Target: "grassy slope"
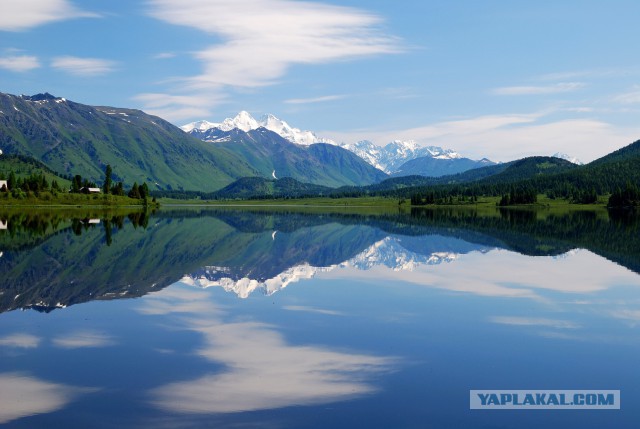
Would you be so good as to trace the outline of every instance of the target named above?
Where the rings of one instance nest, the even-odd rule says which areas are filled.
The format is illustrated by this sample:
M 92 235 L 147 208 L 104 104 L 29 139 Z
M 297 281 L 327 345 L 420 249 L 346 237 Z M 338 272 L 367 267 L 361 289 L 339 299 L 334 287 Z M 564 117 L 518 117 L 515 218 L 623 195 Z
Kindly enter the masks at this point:
M 71 182 L 68 180 L 61 177 L 45 165 L 35 159 L 8 155 L 0 155 L 0 177 L 7 178 L 12 170 L 17 177 L 22 178 L 28 177 L 34 174 L 43 174 L 50 185 L 53 180 L 56 180 L 62 189 L 70 187 Z
M 147 182 L 152 189 L 156 186 L 162 188 L 205 190 L 211 191 L 221 188 L 239 177 L 255 175 L 255 170 L 237 156 L 217 150 L 212 146 L 186 134 L 176 127 L 161 119 L 136 110 L 88 106 L 59 99 L 33 101 L 20 97 L 0 93 L 0 147 L 6 153 L 19 153 L 32 156 L 41 160 L 54 170 L 64 174 L 79 174 L 97 182 L 103 179 L 105 165 L 111 164 L 115 180 L 121 180 L 128 184 Z

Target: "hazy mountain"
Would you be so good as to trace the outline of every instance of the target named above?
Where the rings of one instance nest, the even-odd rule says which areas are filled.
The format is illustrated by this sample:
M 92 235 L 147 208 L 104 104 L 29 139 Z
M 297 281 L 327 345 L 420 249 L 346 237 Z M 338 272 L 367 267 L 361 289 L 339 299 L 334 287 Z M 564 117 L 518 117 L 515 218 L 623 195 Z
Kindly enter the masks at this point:
M 560 152 L 557 152 L 551 156 L 554 157 L 566 160 L 574 164 L 579 165 L 585 165 L 582 161 L 575 157 L 573 157 L 565 153 Z
M 477 161 L 466 158 L 459 157 L 453 158 L 441 158 L 430 156 L 416 158 L 409 161 L 400 166 L 391 176 L 397 177 L 414 175 L 418 175 L 430 177 L 437 177 L 451 175 L 486 166 L 495 165 L 495 163 L 485 158 L 481 160 Z

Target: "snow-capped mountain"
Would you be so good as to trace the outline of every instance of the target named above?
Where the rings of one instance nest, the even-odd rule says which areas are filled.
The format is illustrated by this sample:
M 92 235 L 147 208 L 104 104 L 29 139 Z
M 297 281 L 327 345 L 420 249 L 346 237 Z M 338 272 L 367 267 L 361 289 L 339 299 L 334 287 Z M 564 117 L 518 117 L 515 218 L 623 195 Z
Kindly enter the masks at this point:
M 352 144 L 341 144 L 342 147 L 356 154 L 377 168 L 389 174 L 396 172 L 403 164 L 414 159 L 422 157 L 427 157 L 437 159 L 457 159 L 462 157 L 459 154 L 452 150 L 434 146 L 420 147 L 417 142 L 412 140 L 406 141 L 396 140 L 383 147 L 376 145 L 369 141 L 365 140 Z
M 300 130 L 291 126 L 286 122 L 270 114 L 264 115 L 259 121 L 255 119 L 246 111 L 242 111 L 233 118 L 227 118 L 221 123 L 215 123 L 203 120 L 195 122 L 182 126 L 181 129 L 186 132 L 195 135 L 205 141 L 219 141 L 217 140 L 207 140 L 207 132 L 211 130 L 230 131 L 234 129 L 239 129 L 246 132 L 260 128 L 265 128 L 281 136 L 291 142 L 306 146 L 317 143 L 323 143 L 336 144 L 331 140 L 318 138 L 313 132 Z
M 452 150 L 434 146 L 422 147 L 414 140 L 402 141 L 397 139 L 383 147 L 366 140 L 355 143 L 338 143 L 330 139 L 318 137 L 314 132 L 301 130 L 291 126 L 286 122 L 270 114 L 263 116 L 259 121 L 255 119 L 246 111 L 242 111 L 235 117 L 226 119 L 220 123 L 215 123 L 207 121 L 198 121 L 182 126 L 182 130 L 193 135 L 202 140 L 217 143 L 228 141 L 228 138 L 220 137 L 219 131 L 228 131 L 238 129 L 246 132 L 263 127 L 278 134 L 290 142 L 306 146 L 318 143 L 325 143 L 339 146 L 354 153 L 372 165 L 388 174 L 395 173 L 405 162 L 424 157 L 442 160 L 451 160 L 463 158 L 458 153 Z
M 394 271 L 413 271 L 424 266 L 455 262 L 461 254 L 451 251 L 441 251 L 422 254 L 405 249 L 396 237 L 386 237 L 352 258 L 339 264 L 323 267 L 316 267 L 305 263 L 291 267 L 274 277 L 266 279 L 253 279 L 247 276 L 233 274 L 231 269 L 227 267 L 206 267 L 197 272 L 183 277 L 181 283 L 200 288 L 221 287 L 227 292 L 235 293 L 239 298 L 247 298 L 254 292 L 258 291 L 264 295 L 269 296 L 284 289 L 289 285 L 298 281 L 312 278 L 321 273 L 329 272 L 336 269 L 353 268 L 364 271 L 379 267 L 385 267 Z M 483 247 L 478 251 L 487 251 Z
M 556 152 L 555 154 L 551 155 L 553 157 L 563 159 L 568 161 L 574 164 L 580 165 L 584 165 L 584 163 L 577 158 L 561 152 Z

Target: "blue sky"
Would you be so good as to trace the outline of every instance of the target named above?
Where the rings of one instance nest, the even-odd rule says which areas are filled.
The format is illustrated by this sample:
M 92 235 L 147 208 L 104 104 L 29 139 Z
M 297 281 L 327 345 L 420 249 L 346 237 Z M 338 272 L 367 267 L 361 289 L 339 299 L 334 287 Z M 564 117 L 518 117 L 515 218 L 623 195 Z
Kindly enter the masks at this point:
M 637 26 L 640 4 L 637 0 L 487 1 L 424 1 L 166 0 L 113 0 L 0 0 L 0 91 L 16 94 L 47 92 L 82 103 L 140 108 L 179 125 L 201 119 L 220 121 L 244 109 L 256 116 L 271 112 L 299 128 L 312 130 L 322 137 L 349 142 L 366 139 L 381 145 L 395 139 L 414 139 L 420 143 L 454 149 L 466 156 L 504 161 L 530 155 L 549 155 L 560 150 L 588 162 L 640 138 L 640 63 Z

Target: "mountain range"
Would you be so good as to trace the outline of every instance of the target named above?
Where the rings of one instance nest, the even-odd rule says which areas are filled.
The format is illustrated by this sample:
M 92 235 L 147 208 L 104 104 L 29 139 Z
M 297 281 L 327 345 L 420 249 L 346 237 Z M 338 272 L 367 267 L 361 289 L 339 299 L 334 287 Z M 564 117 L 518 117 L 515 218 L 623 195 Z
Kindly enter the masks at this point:
M 146 182 L 151 190 L 194 190 L 208 192 L 218 190 L 243 177 L 289 177 L 316 185 L 336 187 L 349 185 L 360 186 L 379 182 L 388 176 L 352 153 L 338 146 L 320 143 L 306 146 L 295 144 L 275 133 L 264 128 L 246 131 L 230 126 L 217 137 L 221 142 L 233 140 L 233 145 L 205 142 L 186 133 L 162 119 L 137 110 L 85 105 L 44 93 L 33 96 L 19 96 L 0 93 L 0 149 L 6 154 L 28 156 L 40 161 L 62 176 L 80 175 L 92 181 L 102 182 L 106 165 L 112 165 L 114 181 L 123 181 L 127 185 Z
M 206 142 L 215 143 L 229 142 L 233 140 L 223 133 L 232 131 L 248 133 L 263 128 L 273 132 L 292 143 L 305 146 L 312 146 L 316 144 L 325 144 L 337 146 L 347 150 L 357 155 L 371 165 L 389 175 L 402 176 L 416 174 L 434 177 L 457 173 L 471 169 L 495 164 L 487 159 L 476 161 L 464 157 L 452 150 L 434 146 L 422 147 L 412 140 L 406 141 L 396 140 L 381 147 L 367 140 L 360 141 L 356 143 L 339 143 L 327 138 L 319 138 L 314 132 L 300 130 L 271 114 L 266 115 L 257 121 L 248 111 L 242 111 L 233 118 L 228 118 L 221 122 L 217 123 L 204 120 L 187 124 L 181 127 L 182 130 Z M 415 161 L 408 165 L 404 165 L 409 161 Z
M 567 170 L 576 170 L 562 179 L 575 186 L 588 182 L 600 193 L 612 192 L 613 186 L 623 186 L 626 179 L 635 180 L 636 150 L 624 151 L 621 159 L 607 157 L 579 168 L 571 157 L 561 154 L 551 157 L 536 157 L 498 165 L 486 159 L 470 160 L 452 150 L 435 147 L 422 147 L 413 141 L 394 141 L 381 148 L 368 140 L 350 144 L 319 138 L 315 133 L 298 129 L 270 114 L 257 121 L 247 111 L 220 123 L 202 121 L 179 128 L 161 119 L 138 110 L 80 104 L 46 93 L 32 96 L 0 94 L 0 149 L 5 154 L 31 158 L 41 163 L 51 172 L 67 178 L 78 174 L 91 181 L 102 182 L 106 165 L 112 165 L 114 181 L 123 181 L 125 186 L 145 182 L 154 191 L 183 193 L 187 191 L 206 193 L 221 191 L 218 197 L 231 198 L 266 195 L 283 196 L 328 195 L 327 188 L 358 189 L 357 194 L 411 187 L 468 183 L 492 184 L 498 181 L 516 182 L 525 179 L 550 177 L 547 183 L 557 182 L 555 175 Z M 0 165 L 0 174 L 6 174 L 4 165 L 15 165 L 10 162 Z M 272 192 L 257 192 L 266 189 Z

